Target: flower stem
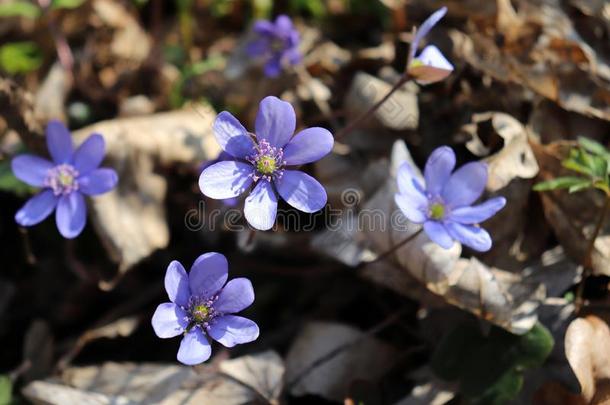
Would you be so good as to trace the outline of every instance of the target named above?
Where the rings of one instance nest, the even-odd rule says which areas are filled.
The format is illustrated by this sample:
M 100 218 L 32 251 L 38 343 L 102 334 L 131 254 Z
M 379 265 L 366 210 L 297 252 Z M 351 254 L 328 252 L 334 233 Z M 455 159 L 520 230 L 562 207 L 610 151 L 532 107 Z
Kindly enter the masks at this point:
M 404 239 L 397 244 L 392 247 L 388 250 L 380 255 L 372 261 L 363 263 L 364 266 L 379 262 L 383 260 L 414 239 L 423 231 L 423 227 L 417 231 L 413 234 Z
M 599 215 L 593 234 L 590 239 L 584 256 L 582 260 L 582 265 L 583 271 L 582 278 L 577 288 L 575 300 L 576 312 L 579 312 L 583 304 L 583 296 L 585 283 L 588 277 L 590 277 L 592 272 L 592 256 L 596 240 L 605 221 L 610 205 L 610 194 L 607 193 L 603 207 Z
M 335 140 L 340 139 L 358 127 L 362 123 L 368 119 L 375 111 L 389 99 L 391 95 L 403 85 L 407 82 L 411 80 L 411 76 L 405 73 L 400 79 L 389 91 L 384 97 L 371 107 L 364 113 L 359 116 L 342 129 L 335 134 Z

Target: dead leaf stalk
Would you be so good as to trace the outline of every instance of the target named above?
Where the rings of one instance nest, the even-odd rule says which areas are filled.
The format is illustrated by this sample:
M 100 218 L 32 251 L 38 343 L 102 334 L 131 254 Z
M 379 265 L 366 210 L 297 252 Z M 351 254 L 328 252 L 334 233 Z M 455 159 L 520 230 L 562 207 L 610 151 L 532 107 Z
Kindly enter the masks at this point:
M 388 92 L 385 96 L 361 115 L 351 122 L 346 126 L 335 134 L 335 140 L 339 140 L 358 127 L 361 123 L 365 121 L 390 98 L 392 94 L 406 83 L 411 80 L 411 76 L 405 73 L 401 78 Z

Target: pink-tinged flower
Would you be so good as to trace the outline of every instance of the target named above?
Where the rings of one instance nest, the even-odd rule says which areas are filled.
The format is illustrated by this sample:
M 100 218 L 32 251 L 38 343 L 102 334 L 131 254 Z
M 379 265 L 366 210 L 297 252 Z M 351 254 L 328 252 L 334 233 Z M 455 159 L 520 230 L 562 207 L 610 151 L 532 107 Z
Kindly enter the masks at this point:
M 318 127 L 307 128 L 293 136 L 296 126 L 296 117 L 294 109 L 290 104 L 270 95 L 261 101 L 255 124 L 256 134 L 249 133 L 234 116 L 227 112 L 220 112 L 213 126 L 216 138 L 223 150 L 235 159 L 216 163 L 203 170 L 198 183 L 203 194 L 210 198 L 223 200 L 236 197 L 254 187 L 245 201 L 244 214 L 249 224 L 258 230 L 269 230 L 275 222 L 278 201 L 277 194 L 294 208 L 309 213 L 315 212 L 323 208 L 327 200 L 326 192 L 319 182 L 304 172 L 288 168 L 319 160 L 331 151 L 334 141 L 332 134 L 326 129 Z
M 423 225 L 423 229 L 431 240 L 446 249 L 451 248 L 455 239 L 477 251 L 488 251 L 492 245 L 491 236 L 477 224 L 488 219 L 505 206 L 507 200 L 503 197 L 495 197 L 477 205 L 472 205 L 482 194 L 487 183 L 488 169 L 486 163 L 476 162 L 467 163 L 453 173 L 456 162 L 455 154 L 451 148 L 444 146 L 433 151 L 425 165 L 424 174 L 426 184 L 422 186 L 413 173 L 409 163 L 404 163 L 398 170 L 397 180 L 399 191 L 395 196 L 395 202 L 407 218 L 412 222 Z
M 301 61 L 302 57 L 298 48 L 300 40 L 298 31 L 294 27 L 290 18 L 285 15 L 281 15 L 276 18 L 275 22 L 264 20 L 259 20 L 255 22 L 253 29 L 255 36 L 254 40 L 248 44 L 246 51 L 251 57 L 260 59 L 265 62 L 264 71 L 265 75 L 269 77 L 277 77 L 281 72 L 284 65 L 296 65 Z
M 447 12 L 447 8 L 443 7 L 434 13 L 417 29 L 414 40 L 411 44 L 409 54 L 407 71 L 410 76 L 416 79 L 419 84 L 428 84 L 440 81 L 446 78 L 454 69 L 451 63 L 448 61 L 437 47 L 433 45 L 429 45 L 424 48 L 419 55 L 415 55 L 421 41 Z
M 195 365 L 207 361 L 211 355 L 211 347 L 208 336 L 229 348 L 256 340 L 259 335 L 259 329 L 256 323 L 246 318 L 234 315 L 248 307 L 254 302 L 254 292 L 251 282 L 245 278 L 236 278 L 228 282 L 228 264 L 224 255 L 212 252 L 198 256 L 188 275 L 183 266 L 177 261 L 172 261 L 167 268 L 165 279 L 165 286 L 170 302 L 163 303 L 158 306 L 152 318 L 152 327 L 159 338 L 170 338 L 183 335 L 176 359 L 185 365 Z
M 47 146 L 53 161 L 27 154 L 16 156 L 11 163 L 12 171 L 17 178 L 32 186 L 42 188 L 41 192 L 29 200 L 15 215 L 16 222 L 22 226 L 36 225 L 45 219 L 56 209 L 56 221 L 60 234 L 66 238 L 74 238 L 80 234 L 86 223 L 86 206 L 84 196 L 93 196 L 106 193 L 116 186 L 118 179 L 116 172 L 109 168 L 99 168 L 105 153 L 105 140 L 100 134 L 93 134 L 88 138 L 75 150 L 74 149 L 70 133 L 63 123 L 53 120 L 48 123 L 46 130 Z

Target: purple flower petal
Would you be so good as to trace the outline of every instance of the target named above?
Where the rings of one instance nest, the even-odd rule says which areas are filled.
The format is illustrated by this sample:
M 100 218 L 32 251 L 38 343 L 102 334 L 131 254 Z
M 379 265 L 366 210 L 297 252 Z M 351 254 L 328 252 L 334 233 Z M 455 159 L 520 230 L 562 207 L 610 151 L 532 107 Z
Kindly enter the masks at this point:
M 46 131 L 47 147 L 54 162 L 58 164 L 64 163 L 68 163 L 72 160 L 73 152 L 73 146 L 70 132 L 69 131 L 64 124 L 57 120 L 52 120 L 47 123 Z
M 446 225 L 447 230 L 451 236 L 455 239 L 477 251 L 484 252 L 489 250 L 493 244 L 490 236 L 484 229 L 470 225 L 464 225 L 459 223 L 448 221 Z
M 302 58 L 302 55 L 300 51 L 297 47 L 293 47 L 293 48 L 286 50 L 283 54 L 282 58 L 287 59 L 290 64 L 294 66 L 301 62 Z
M 425 214 L 426 205 L 418 205 L 421 201 L 416 201 L 407 195 L 403 194 L 395 194 L 395 200 L 396 204 L 408 220 L 417 224 L 425 222 L 427 218 Z
M 415 37 L 410 47 L 410 59 L 413 58 L 419 45 L 419 43 L 442 18 L 443 18 L 447 11 L 447 7 L 442 7 L 429 16 L 416 31 Z
M 78 178 L 79 190 L 86 195 L 93 196 L 108 192 L 116 186 L 118 181 L 118 176 L 115 170 L 108 168 L 101 168 L 95 170 L 84 176 Z
M 199 188 L 204 195 L 219 200 L 236 197 L 246 191 L 252 183 L 252 176 L 254 172 L 252 165 L 245 163 L 228 160 L 223 162 L 219 162 L 205 168 L 199 177 Z
M 260 34 L 272 35 L 274 33 L 275 29 L 275 25 L 271 22 L 267 20 L 258 20 L 254 23 L 253 27 L 253 31 Z
M 295 112 L 291 104 L 281 100 L 273 96 L 267 96 L 260 103 L 255 123 L 256 135 L 259 140 L 267 140 L 273 147 L 284 147 L 288 142 L 294 133 L 296 126 L 296 117 Z
M 249 56 L 254 57 L 260 57 L 268 53 L 269 47 L 269 40 L 266 38 L 260 38 L 262 39 L 257 39 L 250 42 L 246 45 L 246 52 Z
M 237 278 L 229 281 L 219 294 L 219 298 L 214 305 L 214 309 L 219 312 L 227 314 L 236 313 L 250 306 L 254 301 L 255 297 L 252 283 L 247 278 Z
M 152 318 L 152 325 L 156 335 L 160 338 L 171 338 L 182 334 L 188 326 L 188 314 L 178 306 L 173 303 L 162 303 L 157 308 Z
M 16 222 L 22 226 L 31 226 L 39 223 L 48 217 L 57 205 L 58 197 L 54 195 L 53 191 L 49 189 L 46 189 L 28 200 L 20 210 L 16 213 L 15 218 Z
M 202 255 L 197 258 L 192 267 L 189 276 L 189 284 L 191 294 L 205 298 L 210 298 L 220 290 L 224 286 L 227 281 L 228 275 L 228 262 L 224 255 L 214 252 L 210 252 Z
M 177 356 L 178 361 L 186 365 L 196 365 L 204 362 L 210 358 L 211 354 L 211 347 L 207 339 L 199 327 L 194 328 L 184 336 L 181 342 Z
M 214 164 L 204 169 L 199 178 L 199 187 L 203 194 L 210 198 L 217 199 L 225 199 L 237 197 L 248 189 L 253 181 L 252 176 L 254 169 L 250 164 L 234 161 L 222 161 Z
M 184 268 L 180 262 L 174 260 L 169 265 L 167 269 L 164 281 L 166 291 L 170 300 L 170 301 L 183 307 L 188 306 L 190 295 L 189 282 L 189 278 Z
M 266 76 L 270 78 L 274 78 L 279 76 L 282 70 L 281 55 L 274 55 L 264 64 L 264 72 Z
M 214 123 L 213 128 L 216 139 L 224 151 L 237 158 L 245 158 L 253 153 L 254 151 L 255 144 L 248 132 L 243 126 L 233 115 L 226 111 L 222 111 L 217 117 Z
M 267 181 L 261 180 L 246 199 L 244 207 L 244 214 L 249 224 L 253 227 L 259 230 L 268 230 L 272 228 L 275 222 L 277 210 L 277 198 L 271 184 Z
M 448 217 L 449 220 L 465 224 L 476 224 L 484 221 L 488 219 L 505 206 L 507 200 L 503 197 L 495 197 L 484 202 L 484 203 L 474 206 L 469 206 L 461 207 L 451 211 Z
M 86 213 L 87 211 L 85 201 L 83 195 L 79 192 L 74 192 L 60 197 L 57 205 L 56 216 L 56 223 L 61 235 L 68 239 L 72 239 L 80 234 L 85 226 L 86 222 Z
M 442 223 L 435 221 L 428 220 L 424 223 L 423 227 L 426 234 L 433 242 L 446 249 L 451 248 L 453 244 L 453 240 Z
M 327 155 L 332 149 L 334 141 L 332 134 L 326 129 L 318 127 L 312 127 L 299 132 L 289 141 L 284 150 L 284 159 L 288 165 L 300 165 L 316 161 Z
M 452 149 L 446 146 L 442 146 L 434 150 L 428 159 L 425 166 L 424 173 L 427 191 L 433 196 L 438 196 L 440 195 L 445 184 L 448 180 L 456 164 L 456 158 Z
M 14 175 L 20 180 L 34 187 L 43 187 L 46 179 L 48 170 L 52 169 L 55 165 L 51 162 L 45 159 L 32 155 L 23 154 L 16 157 L 11 161 L 11 167 Z
M 417 82 L 424 85 L 434 83 L 443 80 L 450 75 L 454 68 L 452 64 L 448 61 L 437 47 L 433 46 L 427 46 L 420 55 L 413 59 L 408 69 L 408 74 L 415 78 Z
M 428 197 L 423 193 L 423 189 L 413 174 L 412 169 L 409 163 L 405 161 L 399 168 L 397 174 L 397 184 L 400 193 L 411 200 L 411 205 L 418 207 L 427 207 L 428 203 Z
M 303 212 L 312 213 L 318 211 L 323 208 L 327 200 L 327 195 L 325 190 L 321 184 L 314 178 L 301 171 L 285 170 L 282 177 L 274 182 L 281 197 L 289 204 L 293 207 Z
M 214 323 L 208 328 L 208 334 L 214 339 L 226 347 L 233 347 L 238 344 L 248 343 L 257 339 L 259 335 L 259 329 L 256 323 L 246 318 L 233 315 L 226 315 L 216 319 Z
M 105 141 L 102 135 L 98 134 L 93 134 L 85 140 L 77 149 L 74 154 L 73 164 L 76 169 L 81 175 L 85 175 L 99 167 L 104 157 L 105 151 Z
M 479 198 L 485 188 L 487 181 L 487 164 L 479 162 L 472 162 L 464 165 L 453 173 L 447 182 L 442 192 L 442 197 L 445 203 L 451 208 L 456 208 L 469 205 Z
M 294 29 L 292 21 L 287 15 L 278 15 L 275 21 L 275 31 L 276 35 L 282 36 L 284 37 L 288 37 Z

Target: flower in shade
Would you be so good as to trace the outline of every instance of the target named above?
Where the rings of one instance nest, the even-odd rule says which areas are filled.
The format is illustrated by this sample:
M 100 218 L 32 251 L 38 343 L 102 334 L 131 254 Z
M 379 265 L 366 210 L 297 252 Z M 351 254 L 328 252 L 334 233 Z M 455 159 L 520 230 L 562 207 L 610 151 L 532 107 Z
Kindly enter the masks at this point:
M 290 18 L 285 15 L 279 15 L 274 22 L 263 20 L 256 21 L 253 27 L 253 32 L 255 37 L 247 46 L 246 50 L 249 56 L 263 60 L 265 64 L 264 69 L 265 75 L 269 77 L 277 77 L 285 64 L 294 65 L 298 64 L 301 60 L 301 55 L 298 49 L 299 43 L 299 33 L 294 27 Z
M 236 197 L 254 186 L 245 201 L 244 213 L 247 220 L 255 229 L 268 230 L 274 225 L 277 211 L 278 194 L 289 204 L 296 209 L 309 213 L 317 211 L 325 206 L 327 199 L 326 192 L 320 183 L 312 177 L 301 171 L 287 168 L 317 161 L 330 152 L 334 142 L 332 134 L 326 129 L 318 127 L 307 128 L 293 136 L 296 126 L 296 116 L 293 108 L 290 104 L 270 95 L 261 101 L 255 124 L 256 134 L 250 134 L 233 115 L 225 111 L 220 113 L 216 119 L 213 128 L 217 140 L 225 152 L 232 156 L 233 160 L 221 161 L 204 169 L 199 180 L 199 185 L 203 194 L 214 199 L 226 199 Z
M 211 356 L 211 346 L 207 336 L 229 348 L 236 345 L 254 341 L 259 336 L 259 329 L 256 323 L 244 317 L 233 315 L 254 303 L 254 292 L 251 282 L 245 278 L 236 278 L 228 282 L 228 264 L 224 255 L 212 252 L 197 257 L 188 275 L 180 262 L 172 261 L 168 266 L 165 277 L 165 288 L 170 301 L 159 305 L 152 318 L 152 327 L 159 338 L 170 338 L 183 335 L 177 355 L 177 360 L 186 365 L 194 365 L 206 361 Z
M 80 234 L 86 223 L 86 206 L 84 196 L 93 196 L 105 193 L 115 187 L 118 181 L 118 177 L 115 171 L 109 168 L 98 168 L 105 155 L 105 140 L 100 134 L 91 134 L 75 151 L 70 133 L 62 123 L 54 120 L 49 122 L 46 128 L 46 142 L 52 161 L 28 154 L 20 155 L 14 158 L 11 163 L 12 171 L 17 178 L 32 186 L 42 188 L 41 192 L 30 199 L 17 213 L 15 217 L 17 223 L 23 226 L 30 226 L 40 223 L 56 209 L 56 223 L 60 233 L 66 238 L 74 238 Z
M 410 47 L 407 71 L 410 76 L 414 78 L 421 84 L 428 84 L 440 81 L 446 78 L 454 69 L 451 63 L 447 60 L 436 46 L 432 45 L 426 46 L 417 56 L 415 55 L 420 42 L 447 12 L 447 8 L 443 7 L 431 15 L 417 30 Z
M 444 146 L 433 151 L 426 163 L 424 171 L 425 185 L 423 187 L 414 175 L 409 163 L 405 163 L 399 168 L 397 178 L 399 192 L 395 196 L 395 202 L 407 218 L 414 223 L 423 224 L 423 229 L 431 240 L 446 249 L 450 248 L 455 240 L 478 251 L 488 251 L 492 245 L 490 235 L 477 224 L 490 218 L 506 204 L 505 197 L 495 197 L 477 205 L 472 205 L 482 194 L 487 183 L 488 171 L 487 164 L 480 162 L 469 162 L 453 172 L 456 162 L 455 154 L 451 148 Z

